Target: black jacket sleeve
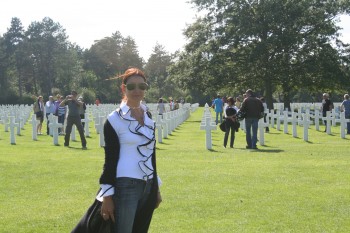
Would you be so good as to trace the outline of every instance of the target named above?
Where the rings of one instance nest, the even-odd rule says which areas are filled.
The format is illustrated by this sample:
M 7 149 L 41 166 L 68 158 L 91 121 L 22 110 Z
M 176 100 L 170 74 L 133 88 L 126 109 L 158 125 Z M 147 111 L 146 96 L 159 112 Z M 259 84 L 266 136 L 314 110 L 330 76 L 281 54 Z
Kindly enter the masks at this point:
M 113 185 L 115 184 L 116 176 L 116 168 L 119 157 L 120 145 L 118 136 L 108 120 L 107 119 L 104 125 L 104 136 L 105 144 L 104 148 L 105 154 L 105 161 L 102 174 L 100 178 L 100 184 L 108 184 Z

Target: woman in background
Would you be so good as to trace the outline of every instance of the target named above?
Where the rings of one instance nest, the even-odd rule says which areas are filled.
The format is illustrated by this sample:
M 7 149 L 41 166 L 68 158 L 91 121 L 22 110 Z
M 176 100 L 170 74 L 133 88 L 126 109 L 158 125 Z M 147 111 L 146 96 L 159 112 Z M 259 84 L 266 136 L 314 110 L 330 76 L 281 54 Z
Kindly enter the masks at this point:
M 39 124 L 37 126 L 37 134 L 41 135 L 42 134 L 41 129 L 42 131 L 42 125 L 44 118 L 44 106 L 43 97 L 41 96 L 39 96 L 35 102 L 33 108 L 34 112 L 36 116 L 36 118 L 39 122 Z
M 159 98 L 158 104 L 157 107 L 158 113 L 159 115 L 163 115 L 163 114 L 165 111 L 165 105 L 162 98 Z
M 236 116 L 235 118 L 238 109 L 235 105 L 235 102 L 232 96 L 227 99 L 227 104 L 228 104 L 225 108 L 225 128 L 224 145 L 225 149 L 227 145 L 230 132 L 231 130 L 230 147 L 231 148 L 233 148 L 234 144 L 236 127 L 235 129 Z

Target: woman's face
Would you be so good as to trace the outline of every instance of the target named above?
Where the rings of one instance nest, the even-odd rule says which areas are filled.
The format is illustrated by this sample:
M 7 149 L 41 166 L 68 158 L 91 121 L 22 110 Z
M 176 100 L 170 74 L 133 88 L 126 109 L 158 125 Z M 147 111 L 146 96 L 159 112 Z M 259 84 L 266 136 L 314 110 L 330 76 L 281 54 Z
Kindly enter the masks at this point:
M 144 99 L 145 91 L 147 88 L 146 84 L 147 85 L 142 77 L 138 76 L 132 76 L 128 78 L 126 83 L 124 87 L 125 89 L 125 94 L 128 100 L 136 102 L 139 102 Z

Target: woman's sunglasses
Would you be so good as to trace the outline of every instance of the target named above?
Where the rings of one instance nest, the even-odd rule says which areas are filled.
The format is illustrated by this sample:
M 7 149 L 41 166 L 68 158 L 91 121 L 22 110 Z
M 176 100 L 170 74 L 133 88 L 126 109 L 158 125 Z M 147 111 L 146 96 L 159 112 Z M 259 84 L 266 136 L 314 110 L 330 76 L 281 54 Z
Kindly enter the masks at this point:
M 137 87 L 139 90 L 143 90 L 143 91 L 147 89 L 148 88 L 148 84 L 146 83 L 127 83 L 129 84 L 124 84 L 129 91 L 133 90 Z

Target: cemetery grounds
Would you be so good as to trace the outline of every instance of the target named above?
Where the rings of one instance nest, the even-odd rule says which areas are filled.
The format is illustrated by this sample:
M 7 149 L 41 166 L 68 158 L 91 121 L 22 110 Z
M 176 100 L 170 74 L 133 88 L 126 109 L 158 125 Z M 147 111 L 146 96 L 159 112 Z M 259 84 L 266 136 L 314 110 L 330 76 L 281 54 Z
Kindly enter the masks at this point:
M 155 211 L 149 233 L 182 233 L 213 232 L 218 233 L 241 232 L 350 232 L 350 134 L 344 139 L 340 139 L 339 126 L 332 128 L 332 135 L 322 132 L 325 126 L 321 125 L 321 131 L 317 131 L 310 125 L 309 139 L 306 143 L 302 137 L 302 127 L 298 127 L 298 138 L 293 138 L 289 127 L 289 135 L 270 127 L 270 133 L 265 135 L 265 146 L 258 146 L 259 150 L 245 150 L 245 134 L 240 130 L 236 135 L 234 149 L 222 148 L 224 133 L 218 129 L 212 132 L 213 150 L 207 150 L 205 146 L 205 131 L 199 129 L 204 108 L 200 108 L 191 114 L 190 118 L 175 129 L 163 142 L 157 144 L 157 160 L 158 172 L 163 182 L 161 189 L 163 201 L 159 209 Z M 98 182 L 104 159 L 103 149 L 99 145 L 99 137 L 91 122 L 90 130 L 91 134 L 87 141 L 88 150 L 82 150 L 79 135 L 76 142 L 70 142 L 71 148 L 63 148 L 63 136 L 59 137 L 60 146 L 53 145 L 51 136 L 41 135 L 34 142 L 31 137 L 31 125 L 27 123 L 24 129 L 16 139 L 16 145 L 10 145 L 9 134 L 0 127 L 0 233 L 59 233 L 70 232 L 93 201 L 99 186 Z

